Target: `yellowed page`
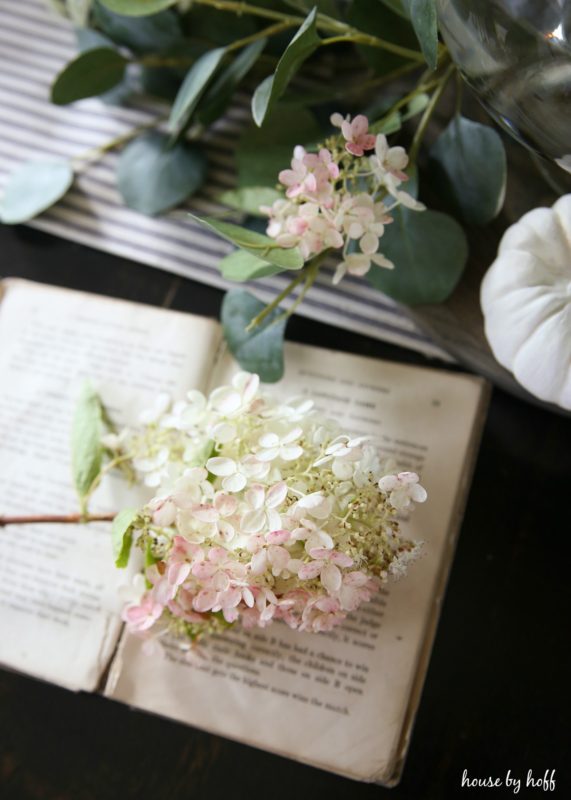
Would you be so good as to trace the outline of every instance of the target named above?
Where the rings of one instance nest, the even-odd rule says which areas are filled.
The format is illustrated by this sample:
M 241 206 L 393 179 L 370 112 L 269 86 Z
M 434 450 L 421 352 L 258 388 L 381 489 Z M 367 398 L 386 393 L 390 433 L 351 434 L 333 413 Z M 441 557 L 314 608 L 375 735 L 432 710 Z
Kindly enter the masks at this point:
M 217 324 L 206 319 L 22 281 L 9 282 L 0 309 L 0 514 L 65 513 L 77 511 L 77 500 L 72 489 L 70 463 L 70 428 L 77 392 L 84 378 L 90 378 L 116 421 L 124 421 L 127 408 L 132 413 L 149 405 L 159 390 L 181 398 L 189 385 L 203 385 L 219 336 Z M 11 526 L 0 530 L 0 663 L 73 689 L 95 689 L 120 633 L 118 588 L 128 577 L 113 566 L 108 523 L 94 526 L 50 525 Z M 108 478 L 93 500 L 92 511 L 107 512 L 138 503 L 136 497 L 120 477 Z
M 465 493 L 465 473 L 484 382 L 479 379 L 363 358 L 291 344 L 287 346 L 287 378 L 272 390 L 285 394 L 312 394 L 322 409 L 350 431 L 376 435 L 384 452 L 395 456 L 402 468 L 419 471 L 430 496 L 427 503 L 418 507 L 406 529 L 411 537 L 426 541 L 424 557 L 411 568 L 408 579 L 392 584 L 372 603 L 350 616 L 344 625 L 328 634 L 300 634 L 279 623 L 264 630 L 243 631 L 237 628 L 203 646 L 204 658 L 189 660 L 173 646 L 162 657 L 143 654 L 139 640 L 126 635 L 108 687 L 108 694 L 130 704 L 352 777 L 389 782 L 401 756 L 420 680 L 419 667 L 431 642 L 432 621 L 441 601 L 442 565 L 447 565 L 455 531 L 459 493 Z M 234 368 L 226 359 L 217 377 L 217 382 Z

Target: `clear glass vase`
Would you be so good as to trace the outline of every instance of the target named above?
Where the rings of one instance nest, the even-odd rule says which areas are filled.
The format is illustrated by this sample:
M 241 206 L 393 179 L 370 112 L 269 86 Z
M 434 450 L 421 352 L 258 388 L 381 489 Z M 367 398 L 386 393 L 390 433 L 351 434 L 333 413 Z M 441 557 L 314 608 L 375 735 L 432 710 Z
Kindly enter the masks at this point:
M 549 158 L 571 173 L 571 0 L 437 0 L 441 32 L 453 59 L 490 114 L 512 135 L 531 149 Z

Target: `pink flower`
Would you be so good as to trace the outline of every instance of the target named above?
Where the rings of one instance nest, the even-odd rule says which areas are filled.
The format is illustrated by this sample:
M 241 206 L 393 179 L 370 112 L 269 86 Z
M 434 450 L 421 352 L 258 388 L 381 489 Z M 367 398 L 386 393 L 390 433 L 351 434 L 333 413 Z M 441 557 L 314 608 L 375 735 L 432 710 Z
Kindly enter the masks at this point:
M 310 555 L 317 560 L 315 560 L 300 567 L 298 571 L 298 577 L 302 580 L 311 580 L 315 578 L 319 575 L 321 583 L 326 590 L 331 594 L 335 594 L 341 587 L 342 583 L 342 574 L 339 567 L 343 568 L 348 567 L 353 565 L 353 559 L 346 554 L 334 550 L 322 548 L 311 549 Z
M 341 611 L 339 601 L 331 597 L 317 597 L 306 604 L 302 614 L 302 621 L 299 627 L 299 631 L 318 632 L 324 632 L 329 631 L 335 626 L 344 621 L 346 615 Z
M 139 604 L 130 604 L 124 608 L 121 615 L 123 620 L 127 623 L 128 627 L 131 632 L 142 632 L 147 630 L 152 627 L 162 614 L 164 606 L 156 601 L 150 591 L 143 595 Z
M 342 610 L 349 612 L 354 611 L 361 603 L 370 601 L 372 595 L 379 590 L 379 584 L 375 579 L 371 578 L 361 571 L 353 571 L 342 576 L 342 582 L 337 594 Z
M 381 478 L 378 483 L 379 489 L 384 493 L 388 495 L 389 502 L 397 509 L 405 509 L 409 507 L 412 502 L 423 503 L 427 498 L 427 491 L 419 484 L 419 476 L 413 472 L 402 472 L 397 475 L 387 475 Z
M 364 151 L 375 149 L 375 136 L 368 133 L 368 128 L 369 122 L 366 116 L 362 115 L 358 115 L 351 121 L 350 115 L 344 120 L 340 114 L 336 113 L 331 116 L 331 122 L 335 127 L 340 127 L 343 135 L 346 140 L 345 148 L 351 154 L 359 157 L 364 155 Z

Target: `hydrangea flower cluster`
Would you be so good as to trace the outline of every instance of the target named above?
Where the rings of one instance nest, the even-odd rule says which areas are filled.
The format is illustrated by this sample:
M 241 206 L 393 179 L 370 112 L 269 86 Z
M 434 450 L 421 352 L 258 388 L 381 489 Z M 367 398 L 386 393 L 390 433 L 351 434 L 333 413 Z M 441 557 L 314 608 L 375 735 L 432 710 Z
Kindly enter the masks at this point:
M 329 631 L 362 603 L 368 601 L 391 576 L 401 576 L 421 546 L 399 535 L 399 512 L 427 499 L 416 473 L 395 473 L 388 462 L 383 463 L 369 438 L 341 433 L 334 422 L 323 419 L 307 397 L 278 402 L 260 392 L 258 375 L 238 372 L 231 384 L 215 389 L 209 397 L 192 390 L 185 401 L 173 404 L 161 395 L 152 409 L 142 415 L 140 428 L 126 430 L 104 443 L 118 454 L 127 454 L 140 479 L 155 490 L 155 496 L 137 516 L 129 533 L 145 554 L 144 582 L 140 575 L 122 616 L 131 631 L 145 637 L 168 632 L 192 640 L 240 621 L 244 627 L 265 626 L 278 619 L 303 632 Z
M 331 123 L 341 129 L 340 135 L 331 136 L 316 153 L 310 153 L 300 146 L 295 147 L 290 168 L 279 172 L 279 181 L 285 189 L 285 197 L 262 209 L 270 218 L 266 233 L 284 247 L 298 247 L 305 261 L 329 249 L 342 250 L 342 258 L 332 281 L 337 284 L 347 273 L 363 277 L 374 264 L 391 270 L 394 264 L 379 252 L 379 244 L 386 225 L 392 222 L 391 210 L 400 204 L 414 210 L 424 210 L 425 206 L 399 187 L 409 178 L 404 171 L 408 164 L 408 157 L 403 147 L 390 147 L 384 134 L 375 135 L 368 132 L 369 124 L 367 117 L 359 115 L 352 120 L 337 113 L 331 116 Z

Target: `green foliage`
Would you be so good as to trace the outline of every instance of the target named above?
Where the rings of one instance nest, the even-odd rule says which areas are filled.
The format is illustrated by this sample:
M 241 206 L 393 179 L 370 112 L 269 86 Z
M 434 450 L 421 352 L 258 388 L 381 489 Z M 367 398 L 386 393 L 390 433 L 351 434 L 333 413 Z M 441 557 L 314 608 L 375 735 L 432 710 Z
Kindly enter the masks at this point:
M 412 305 L 442 302 L 448 298 L 457 284 L 466 263 L 468 251 L 467 243 L 463 230 L 454 219 L 440 212 L 431 211 L 417 212 L 400 207 L 394 211 L 394 222 L 386 228 L 381 241 L 381 252 L 395 264 L 394 270 L 373 266 L 367 276 L 372 285 L 400 302 Z
M 183 35 L 179 17 L 173 10 L 167 10 L 144 17 L 129 17 L 112 11 L 100 2 L 96 2 L 93 9 L 93 16 L 96 24 L 106 36 L 118 45 L 123 45 L 136 53 L 163 52 L 182 39 Z
M 139 136 L 124 149 L 119 160 L 117 177 L 118 187 L 126 203 L 129 207 L 149 216 L 159 214 L 179 204 L 198 190 L 206 178 L 207 163 L 203 151 L 182 141 L 171 148 L 167 148 L 169 137 L 157 131 L 152 131 Z
M 298 248 L 284 248 L 277 245 L 275 241 L 267 236 L 230 223 L 224 222 L 211 217 L 203 218 L 190 214 L 191 218 L 241 249 L 271 264 L 284 270 L 297 270 L 302 268 L 303 260 Z
M 167 8 L 176 4 L 177 0 L 100 0 L 101 4 L 116 13 L 128 16 L 137 17 L 155 14 Z
M 196 61 L 187 74 L 179 90 L 174 102 L 169 119 L 169 128 L 172 133 L 171 141 L 175 140 L 186 127 L 208 84 L 221 62 L 226 52 L 224 48 L 217 48 L 207 52 Z
M 284 194 L 273 188 L 262 186 L 249 186 L 233 190 L 227 190 L 219 195 L 218 200 L 225 205 L 253 216 L 267 218 L 267 215 L 260 211 L 260 206 L 270 206 L 278 199 L 282 198 Z
M 33 161 L 24 164 L 14 171 L 8 180 L 0 206 L 0 220 L 5 224 L 18 224 L 29 220 L 41 213 L 63 197 L 73 183 L 74 173 L 70 163 L 63 160 Z
M 288 167 L 292 158 L 294 145 L 299 144 L 308 145 L 321 139 L 322 132 L 314 116 L 306 109 L 296 109 L 294 114 L 290 109 L 277 107 L 261 128 L 254 126 L 247 129 L 241 137 L 236 153 L 239 187 L 258 186 L 275 187 L 279 171 Z
M 303 63 L 321 45 L 321 40 L 316 31 L 316 21 L 317 9 L 313 8 L 283 53 L 273 75 L 267 77 L 257 88 L 252 99 L 252 113 L 254 120 L 258 126 L 262 125 L 267 115 L 284 92 L 293 77 Z
M 391 10 L 405 19 L 410 19 L 410 15 L 408 10 L 408 6 L 409 0 L 380 0 L 386 7 L 391 9 Z
M 261 259 L 246 251 L 238 249 L 221 260 L 219 266 L 222 274 L 226 279 L 237 282 L 241 282 L 269 276 L 279 273 L 283 270 L 279 267 Z
M 438 57 L 438 37 L 437 14 L 435 0 L 408 0 L 411 21 L 422 51 L 427 63 L 432 70 L 436 69 Z
M 251 294 L 242 290 L 232 290 L 226 294 L 222 306 L 221 317 L 224 335 L 230 350 L 243 369 L 259 374 L 262 381 L 268 383 L 277 382 L 283 375 L 284 369 L 283 346 L 286 320 L 276 321 L 281 313 L 279 309 L 274 310 L 262 323 L 251 331 L 245 330 L 250 322 L 264 309 L 264 305 Z
M 197 120 L 204 125 L 209 125 L 220 116 L 227 108 L 237 87 L 257 61 L 267 43 L 267 39 L 263 38 L 242 49 L 238 55 L 219 75 L 213 82 L 206 94 L 197 113 Z
M 133 526 L 139 515 L 138 509 L 132 508 L 126 508 L 119 513 L 114 519 L 112 524 L 111 535 L 113 552 L 115 560 L 115 565 L 119 568 L 125 568 L 128 563 L 133 537 Z
M 89 382 L 84 382 L 79 395 L 73 419 L 71 442 L 72 473 L 75 488 L 82 504 L 89 495 L 95 481 L 100 473 L 103 454 L 103 448 L 101 441 L 103 430 L 102 408 L 100 400 Z
M 95 96 L 105 93 L 120 83 L 124 77 L 127 60 L 114 49 L 107 47 L 99 47 L 84 52 L 71 61 L 56 78 L 51 89 L 51 99 L 54 104 L 65 105 L 87 97 Z
M 457 115 L 435 142 L 430 152 L 432 170 L 435 177 L 435 183 L 466 222 L 478 225 L 484 225 L 493 219 L 501 210 L 505 195 L 507 171 L 505 152 L 501 138 L 495 130 L 489 127 Z

